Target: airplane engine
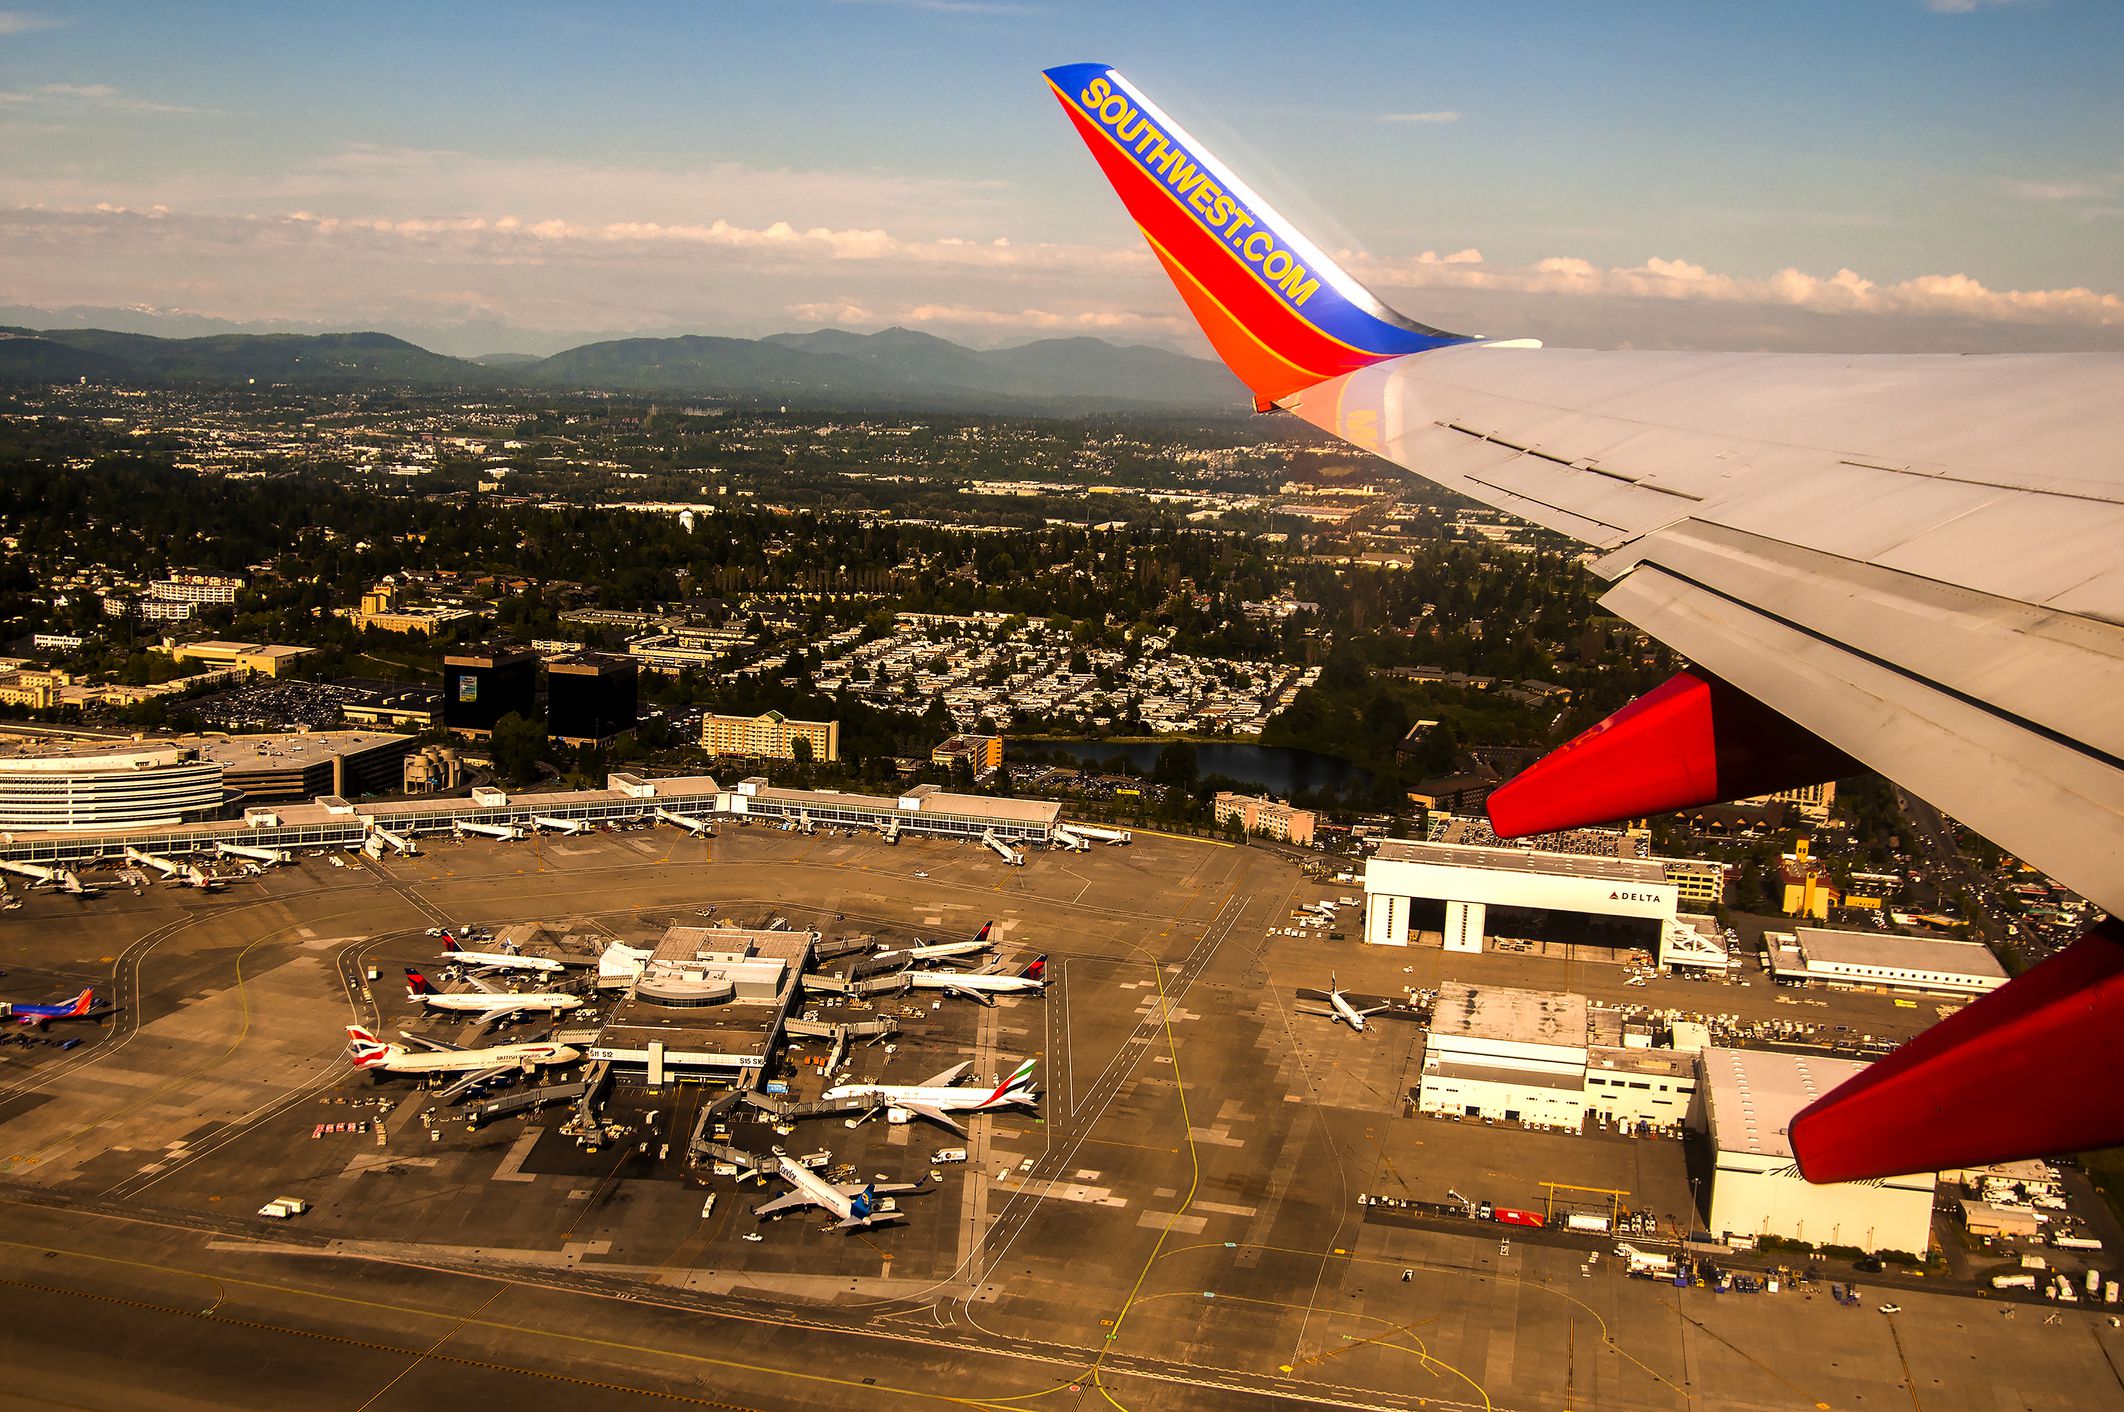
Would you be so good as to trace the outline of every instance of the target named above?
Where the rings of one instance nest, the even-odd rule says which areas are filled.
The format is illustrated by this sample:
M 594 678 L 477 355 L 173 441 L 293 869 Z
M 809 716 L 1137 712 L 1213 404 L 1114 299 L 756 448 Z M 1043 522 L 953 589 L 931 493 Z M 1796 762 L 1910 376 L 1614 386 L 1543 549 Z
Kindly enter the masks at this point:
M 899 1107 L 887 1107 L 886 1116 L 888 1123 L 896 1125 L 905 1125 L 913 1120 L 914 1114 L 907 1109 Z

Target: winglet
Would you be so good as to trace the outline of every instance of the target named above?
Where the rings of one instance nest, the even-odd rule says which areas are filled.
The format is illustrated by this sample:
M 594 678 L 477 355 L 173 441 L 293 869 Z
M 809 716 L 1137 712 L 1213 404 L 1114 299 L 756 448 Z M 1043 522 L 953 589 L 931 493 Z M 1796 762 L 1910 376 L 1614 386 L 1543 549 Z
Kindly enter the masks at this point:
M 1384 360 L 1472 340 L 1420 325 L 1391 309 L 1308 240 L 1116 71 L 1102 64 L 1081 62 L 1044 71 L 1054 93 L 1220 356 L 1253 393 L 1257 411 L 1312 385 Z

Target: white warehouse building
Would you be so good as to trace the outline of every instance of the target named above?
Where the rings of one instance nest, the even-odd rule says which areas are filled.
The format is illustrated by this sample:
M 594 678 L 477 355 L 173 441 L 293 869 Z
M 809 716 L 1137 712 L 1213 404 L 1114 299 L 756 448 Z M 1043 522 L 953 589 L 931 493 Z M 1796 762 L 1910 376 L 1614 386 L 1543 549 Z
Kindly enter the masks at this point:
M 1659 951 L 1666 927 L 1677 915 L 1677 888 L 1659 864 L 1643 860 L 1546 852 L 1526 849 L 1387 840 L 1366 863 L 1364 883 L 1366 902 L 1365 939 L 1377 945 L 1408 945 L 1414 933 L 1438 932 L 1447 951 L 1481 952 L 1485 934 L 1541 937 L 1560 914 L 1568 921 L 1567 939 Z
M 1427 1112 L 1576 1130 L 1583 1124 L 1589 1027 L 1587 1000 L 1575 994 L 1478 987 L 1450 981 L 1442 984 L 1435 1003 L 1419 1086 L 1419 1109 Z
M 1798 1174 L 1789 1137 L 1790 1124 L 1800 1111 L 1868 1067 L 1859 1062 L 1814 1056 L 1712 1047 L 1702 1055 L 1705 1119 L 1714 1157 L 1708 1230 L 1723 1237 L 1777 1237 L 1810 1243 L 1923 1254 L 1928 1247 L 1936 1173 L 1892 1177 L 1879 1181 L 1812 1185 Z
M 1934 994 L 1974 996 L 2000 988 L 2009 979 L 2000 963 L 1984 943 L 1951 938 L 1890 935 L 1880 933 L 1801 927 L 1790 933 L 1765 933 L 1764 945 L 1773 979 L 1781 984 L 1822 983 Z

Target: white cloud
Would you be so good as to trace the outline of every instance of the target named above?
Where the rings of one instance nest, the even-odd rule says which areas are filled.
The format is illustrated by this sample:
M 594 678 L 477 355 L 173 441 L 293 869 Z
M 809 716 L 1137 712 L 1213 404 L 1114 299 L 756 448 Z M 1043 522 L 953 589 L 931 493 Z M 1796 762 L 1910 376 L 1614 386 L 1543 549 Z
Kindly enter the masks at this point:
M 1042 7 L 1001 0 L 836 0 L 836 3 L 873 5 L 931 13 L 991 16 L 1028 16 L 1046 13 Z
M 64 19 L 31 12 L 8 10 L 0 10 L 0 37 L 44 31 L 58 28 L 67 23 Z
M 1380 121 L 1399 124 L 1449 124 L 1460 120 L 1462 113 L 1455 110 L 1435 110 L 1418 112 L 1385 113 L 1380 115 Z
M 101 109 L 159 114 L 204 114 L 211 110 L 147 99 L 127 93 L 108 84 L 47 83 L 34 89 L 0 92 L 0 104 L 21 107 L 36 105 L 51 110 Z
M 1474 260 L 1457 263 L 1427 251 L 1410 261 L 1352 260 L 1352 272 L 1374 284 L 1483 290 L 1516 294 L 1755 305 L 1838 315 L 1953 316 L 1985 322 L 2124 328 L 2124 298 L 2083 287 L 2029 290 L 1994 290 L 1967 274 L 1927 274 L 1883 284 L 1845 268 L 1823 277 L 1788 267 L 1764 278 L 1724 274 L 1687 260 L 1653 257 L 1634 267 L 1603 267 L 1577 256 L 1548 257 L 1522 268 L 1493 267 Z
M 1986 6 L 2003 7 L 2025 3 L 2028 0 L 1925 0 L 1926 8 L 1939 14 L 1968 14 Z

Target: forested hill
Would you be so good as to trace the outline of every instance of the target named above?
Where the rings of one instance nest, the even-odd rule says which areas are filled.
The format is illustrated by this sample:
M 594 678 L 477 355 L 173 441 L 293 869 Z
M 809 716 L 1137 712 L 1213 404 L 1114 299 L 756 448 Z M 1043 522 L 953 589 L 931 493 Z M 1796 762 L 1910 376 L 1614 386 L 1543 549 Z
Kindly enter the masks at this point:
M 1058 413 L 1140 409 L 1237 412 L 1247 405 L 1242 387 L 1221 365 L 1167 351 L 1084 338 L 1049 339 L 1005 349 L 977 350 L 931 335 L 897 328 L 866 335 L 831 329 L 753 339 L 700 336 L 620 339 L 584 345 L 543 358 L 457 359 L 382 333 L 230 334 L 178 339 L 93 329 L 0 329 L 0 385 L 36 385 L 78 381 L 144 386 L 247 385 L 328 388 L 394 387 L 423 389 L 608 391 L 855 409 L 884 408 Z

